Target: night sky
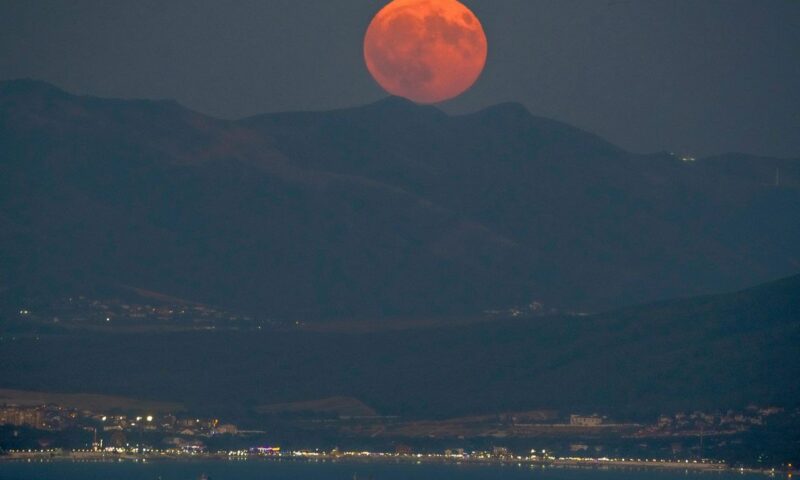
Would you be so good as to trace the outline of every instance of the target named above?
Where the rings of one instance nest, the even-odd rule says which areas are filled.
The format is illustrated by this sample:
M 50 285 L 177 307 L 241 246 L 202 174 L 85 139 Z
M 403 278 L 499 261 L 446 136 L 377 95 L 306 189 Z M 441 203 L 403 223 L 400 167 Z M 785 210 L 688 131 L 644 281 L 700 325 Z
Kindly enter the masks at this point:
M 490 43 L 487 68 L 472 91 L 440 107 L 457 114 L 505 101 L 521 102 L 534 114 L 562 120 L 605 137 L 627 149 L 640 152 L 669 150 L 699 156 L 734 151 L 790 157 L 800 156 L 800 1 L 790 0 L 556 0 L 464 0 L 483 22 Z M 72 92 L 111 97 L 172 98 L 193 109 L 218 117 L 237 118 L 264 112 L 327 109 L 365 104 L 386 96 L 363 67 L 362 38 L 372 16 L 387 2 L 380 0 L 264 0 L 224 2 L 213 0 L 128 2 L 45 0 L 3 0 L 0 4 L 0 79 L 29 77 L 52 82 Z

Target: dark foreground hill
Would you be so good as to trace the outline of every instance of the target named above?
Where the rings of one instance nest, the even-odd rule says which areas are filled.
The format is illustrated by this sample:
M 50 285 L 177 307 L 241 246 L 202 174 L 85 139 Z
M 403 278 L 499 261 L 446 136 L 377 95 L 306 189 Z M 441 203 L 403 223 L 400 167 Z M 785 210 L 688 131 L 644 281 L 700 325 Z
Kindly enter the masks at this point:
M 12 341 L 7 334 L 0 345 L 0 378 L 5 388 L 114 394 L 185 403 L 190 409 L 205 408 L 217 412 L 238 412 L 266 404 L 312 401 L 332 397 L 354 397 L 382 414 L 434 417 L 539 409 L 598 411 L 626 415 L 697 409 L 712 410 L 744 407 L 748 404 L 794 406 L 800 405 L 800 364 L 796 355 L 800 337 L 800 275 L 736 293 L 672 301 L 591 316 L 561 316 L 500 320 L 469 326 L 353 334 L 283 331 L 164 334 L 81 334 L 19 337 Z
M 732 155 L 690 162 L 670 154 L 634 155 L 578 129 L 531 115 L 518 105 L 505 104 L 466 116 L 451 116 L 397 99 L 343 111 L 268 115 L 234 122 L 211 119 L 168 101 L 126 101 L 74 96 L 46 84 L 29 81 L 0 82 L 0 294 L 12 312 L 24 297 L 82 291 L 96 285 L 121 284 L 250 313 L 290 318 L 462 314 L 538 301 L 563 308 L 596 310 L 662 298 L 736 289 L 789 274 L 800 268 L 800 162 Z

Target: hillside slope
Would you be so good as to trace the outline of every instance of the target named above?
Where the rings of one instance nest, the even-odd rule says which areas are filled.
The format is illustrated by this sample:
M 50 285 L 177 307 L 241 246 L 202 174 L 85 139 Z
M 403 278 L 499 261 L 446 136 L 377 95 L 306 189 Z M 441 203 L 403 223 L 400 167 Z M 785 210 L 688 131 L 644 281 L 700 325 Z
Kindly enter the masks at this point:
M 459 327 L 352 334 L 295 331 L 217 332 L 154 335 L 86 334 L 33 336 L 0 343 L 0 376 L 4 387 L 131 395 L 214 410 L 252 408 L 262 405 L 312 401 L 332 397 L 354 397 L 380 413 L 417 417 L 441 417 L 539 409 L 598 411 L 627 415 L 698 409 L 712 410 L 744 407 L 750 404 L 796 406 L 800 403 L 798 344 L 800 340 L 800 275 L 736 293 L 671 301 L 592 316 L 516 318 Z
M 98 285 L 121 284 L 248 313 L 292 319 L 452 315 L 539 301 L 567 310 L 595 311 L 658 299 L 734 289 L 790 274 L 800 267 L 800 161 L 734 156 L 687 162 L 668 154 L 644 156 L 628 153 L 589 133 L 530 114 L 519 105 L 505 104 L 459 117 L 394 98 L 362 107 L 331 112 L 274 114 L 235 122 L 212 119 L 168 101 L 119 100 L 74 96 L 38 81 L 0 82 L 0 292 L 10 312 L 27 296 L 83 291 Z
M 301 167 L 272 148 L 269 139 L 248 129 L 193 113 L 171 102 L 105 100 L 72 96 L 43 83 L 20 81 L 0 84 L 0 263 L 7 296 L 56 295 L 110 283 L 130 285 L 175 296 L 260 314 L 309 317 L 399 314 L 405 312 L 473 311 L 493 302 L 506 303 L 527 297 L 526 279 L 512 271 L 519 251 L 513 242 L 470 219 L 408 191 L 363 177 Z
M 371 178 L 413 192 L 475 220 L 521 245 L 526 256 L 523 264 L 534 290 L 531 297 L 574 308 L 599 309 L 670 297 L 736 289 L 796 272 L 800 265 L 800 161 L 763 158 L 732 154 L 687 162 L 675 154 L 640 155 L 629 153 L 595 136 L 565 124 L 532 115 L 518 104 L 503 104 L 464 116 L 448 116 L 432 107 L 420 107 L 395 97 L 369 106 L 337 111 L 261 115 L 240 122 L 273 138 L 275 147 L 301 165 Z

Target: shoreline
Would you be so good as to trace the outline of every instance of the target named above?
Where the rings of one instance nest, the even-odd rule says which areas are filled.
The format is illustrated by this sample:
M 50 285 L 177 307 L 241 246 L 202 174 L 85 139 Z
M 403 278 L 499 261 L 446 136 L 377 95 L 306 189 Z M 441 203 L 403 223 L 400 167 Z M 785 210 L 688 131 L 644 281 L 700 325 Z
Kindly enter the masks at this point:
M 731 466 L 721 462 L 707 461 L 702 462 L 694 461 L 630 460 L 579 458 L 558 458 L 543 460 L 524 457 L 493 458 L 489 457 L 475 458 L 446 457 L 442 455 L 410 454 L 406 455 L 381 453 L 333 454 L 326 453 L 269 455 L 245 454 L 238 452 L 192 453 L 155 452 L 141 453 L 124 453 L 85 451 L 61 452 L 35 452 L 14 452 L 0 455 L 0 466 L 4 463 L 27 463 L 74 462 L 78 463 L 169 462 L 179 461 L 194 462 L 243 462 L 247 461 L 260 462 L 369 463 L 421 464 L 493 466 L 506 466 L 575 469 L 620 470 L 636 469 L 634 470 L 689 471 L 696 473 L 727 473 L 771 475 L 781 474 L 790 477 L 800 474 L 797 470 L 763 469 Z

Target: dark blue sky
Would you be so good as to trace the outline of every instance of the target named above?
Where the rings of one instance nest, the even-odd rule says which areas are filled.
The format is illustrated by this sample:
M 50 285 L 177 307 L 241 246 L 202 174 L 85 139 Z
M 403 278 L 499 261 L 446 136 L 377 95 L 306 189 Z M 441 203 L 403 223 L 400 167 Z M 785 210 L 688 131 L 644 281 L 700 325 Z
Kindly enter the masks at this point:
M 800 156 L 800 0 L 474 0 L 465 2 L 483 21 L 490 43 L 488 67 L 474 88 L 462 97 L 441 107 L 449 112 L 465 112 L 507 100 L 524 103 L 534 114 L 559 119 L 603 136 L 628 149 L 641 152 L 667 150 L 699 155 L 736 151 L 794 157 Z M 74 92 L 117 97 L 173 98 L 194 109 L 219 117 L 234 118 L 270 111 L 321 109 L 358 105 L 384 97 L 363 66 L 362 39 L 370 18 L 386 0 L 264 0 L 221 2 L 215 0 L 122 2 L 51 0 L 1 0 L 0 5 L 0 79 L 30 77 L 49 81 Z

